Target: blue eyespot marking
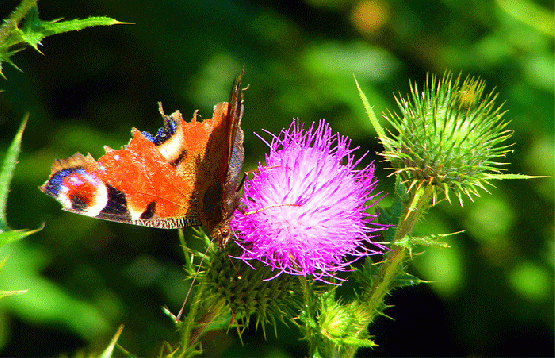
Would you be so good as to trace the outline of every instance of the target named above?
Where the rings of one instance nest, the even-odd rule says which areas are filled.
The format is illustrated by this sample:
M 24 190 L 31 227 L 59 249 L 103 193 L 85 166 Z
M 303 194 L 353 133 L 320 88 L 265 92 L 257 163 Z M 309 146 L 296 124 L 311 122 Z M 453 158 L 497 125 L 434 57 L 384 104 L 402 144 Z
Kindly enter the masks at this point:
M 70 168 L 66 169 L 63 169 L 55 173 L 49 180 L 47 185 L 45 189 L 48 194 L 54 197 L 58 196 L 60 191 L 63 190 L 63 183 L 64 179 L 76 173 L 83 175 L 87 175 L 86 171 L 81 168 Z

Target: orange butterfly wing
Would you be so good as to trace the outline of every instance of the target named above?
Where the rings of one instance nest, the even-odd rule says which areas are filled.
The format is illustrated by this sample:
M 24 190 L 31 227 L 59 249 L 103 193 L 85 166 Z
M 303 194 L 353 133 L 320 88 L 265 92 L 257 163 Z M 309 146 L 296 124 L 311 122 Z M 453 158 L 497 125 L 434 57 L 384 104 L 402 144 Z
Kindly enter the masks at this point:
M 229 218 L 238 205 L 242 163 L 244 158 L 243 143 L 243 132 L 240 127 L 243 113 L 243 91 L 240 87 L 242 73 L 234 83 L 230 96 L 230 102 L 217 104 L 212 118 L 198 122 L 195 114 L 191 122 L 185 122 L 178 111 L 167 117 L 160 109 L 166 123 L 155 136 L 133 129 L 133 137 L 127 146 L 119 150 L 106 149 L 107 153 L 96 162 L 90 155 L 86 157 L 78 153 L 71 157 L 54 163 L 49 180 L 41 187 L 42 191 L 61 202 L 65 210 L 107 220 L 161 228 L 174 228 L 203 225 L 221 242 L 227 234 Z

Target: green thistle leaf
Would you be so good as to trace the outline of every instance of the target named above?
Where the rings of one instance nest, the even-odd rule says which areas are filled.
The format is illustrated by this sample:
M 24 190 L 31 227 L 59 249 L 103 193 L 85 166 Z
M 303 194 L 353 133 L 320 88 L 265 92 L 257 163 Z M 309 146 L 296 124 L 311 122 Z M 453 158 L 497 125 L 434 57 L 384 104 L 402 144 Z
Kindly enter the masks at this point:
M 380 124 L 366 96 L 361 89 L 358 82 L 355 76 L 355 83 L 357 87 L 359 94 L 366 112 L 369 118 L 371 123 L 376 131 L 379 137 L 382 142 L 387 141 L 388 137 L 387 137 L 383 128 Z
M 40 52 L 38 47 L 43 39 L 49 36 L 66 32 L 82 30 L 88 27 L 97 26 L 109 26 L 122 23 L 116 20 L 106 17 L 90 17 L 86 19 L 79 19 L 64 21 L 57 20 L 47 21 L 43 21 L 39 19 L 37 3 L 38 0 L 23 0 L 21 4 L 14 10 L 8 19 L 5 19 L 0 29 L 0 75 L 5 78 L 2 69 L 2 63 L 5 62 L 19 69 L 11 60 L 11 56 L 29 46 Z
M 520 174 L 487 174 L 485 175 L 486 179 L 506 180 L 517 179 L 532 179 L 536 178 L 545 177 L 546 176 L 532 176 Z
M 11 230 L 7 224 L 6 211 L 9 188 L 17 162 L 20 150 L 23 131 L 24 131 L 29 115 L 27 113 L 11 145 L 7 151 L 1 168 L 0 169 L 0 247 L 11 242 L 17 241 L 42 229 L 42 227 L 36 230 Z
M 116 20 L 106 17 L 90 17 L 86 19 L 76 19 L 65 21 L 60 21 L 60 19 L 49 21 L 43 21 L 39 19 L 37 7 L 33 7 L 29 13 L 21 30 L 17 31 L 21 39 L 36 50 L 40 52 L 38 46 L 44 38 L 52 35 L 59 34 L 71 31 L 78 31 L 88 27 L 99 26 L 109 26 L 121 23 Z
M 29 229 L 21 230 L 10 230 L 2 232 L 0 232 L 0 247 L 1 247 L 12 242 L 18 241 L 24 238 L 41 230 L 44 226 L 43 224 L 40 228 L 33 230 L 27 230 Z
M 111 358 L 113 354 L 114 350 L 115 347 L 124 327 L 125 326 L 121 325 L 120 326 L 115 334 L 110 343 L 106 348 L 101 354 L 98 358 Z M 130 357 L 133 355 L 127 354 L 124 356 Z
M 5 156 L 3 164 L 0 171 L 0 232 L 4 231 L 8 229 L 6 217 L 6 213 L 7 199 L 9 191 L 9 187 L 11 182 L 21 147 L 22 135 L 26 125 L 29 115 L 30 114 L 26 114 L 18 131 L 11 145 L 8 149 Z
M 428 281 L 424 281 L 419 278 L 408 273 L 403 270 L 394 278 L 393 282 L 394 286 L 392 287 L 398 288 L 415 285 L 426 282 Z

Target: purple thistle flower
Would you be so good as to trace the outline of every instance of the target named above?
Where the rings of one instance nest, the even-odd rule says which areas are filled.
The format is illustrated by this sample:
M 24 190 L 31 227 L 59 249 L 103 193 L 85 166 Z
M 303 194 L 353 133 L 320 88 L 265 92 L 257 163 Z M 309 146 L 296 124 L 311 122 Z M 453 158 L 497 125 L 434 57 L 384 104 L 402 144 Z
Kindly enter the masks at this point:
M 386 227 L 372 222 L 377 216 L 365 212 L 380 199 L 369 202 L 379 194 L 372 193 L 377 184 L 372 163 L 362 170 L 355 170 L 355 166 L 363 159 L 355 160 L 353 153 L 357 148 L 349 149 L 350 141 L 347 137 L 333 134 L 329 125 L 323 119 L 315 130 L 313 125 L 306 131 L 294 120 L 288 130 L 282 130 L 278 137 L 273 136 L 265 166 L 260 165 L 253 178 L 245 182 L 242 212 L 237 211 L 231 223 L 231 228 L 238 231 L 238 243 L 244 250 L 239 258 L 246 262 L 256 259 L 280 271 L 276 276 L 285 273 L 304 276 L 312 274 L 317 281 L 329 277 L 338 278 L 333 274 L 338 271 L 348 271 L 347 266 L 362 257 L 380 252 L 383 247 L 371 242 L 371 233 Z

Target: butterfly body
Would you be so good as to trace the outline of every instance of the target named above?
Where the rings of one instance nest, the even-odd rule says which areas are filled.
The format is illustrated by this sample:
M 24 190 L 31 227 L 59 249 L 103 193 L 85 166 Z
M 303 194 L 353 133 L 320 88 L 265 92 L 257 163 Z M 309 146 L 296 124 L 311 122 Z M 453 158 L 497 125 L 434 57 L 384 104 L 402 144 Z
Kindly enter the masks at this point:
M 217 239 L 222 247 L 229 237 L 228 221 L 239 203 L 244 154 L 243 143 L 244 134 L 240 127 L 243 113 L 243 91 L 240 87 L 242 74 L 234 83 L 228 102 L 216 104 L 212 118 L 197 122 L 197 111 L 190 122 L 184 121 L 179 110 L 168 116 L 160 109 L 165 124 L 155 135 L 132 128 L 132 138 L 127 146 L 118 150 L 105 147 L 106 154 L 97 161 L 90 155 L 86 156 L 78 153 L 68 158 L 54 161 L 50 177 L 40 189 L 60 202 L 65 210 L 97 218 L 143 226 L 170 229 L 202 225 L 209 231 L 213 239 Z

